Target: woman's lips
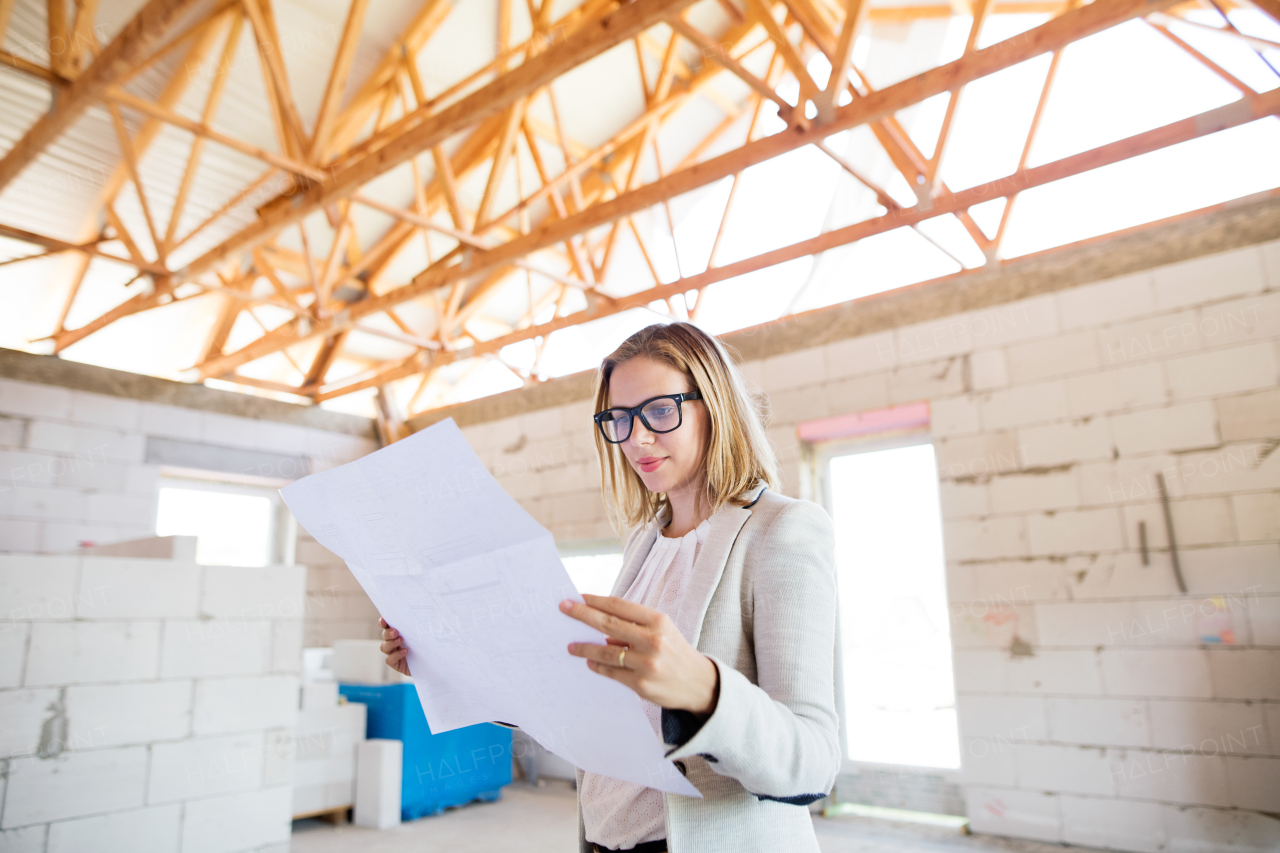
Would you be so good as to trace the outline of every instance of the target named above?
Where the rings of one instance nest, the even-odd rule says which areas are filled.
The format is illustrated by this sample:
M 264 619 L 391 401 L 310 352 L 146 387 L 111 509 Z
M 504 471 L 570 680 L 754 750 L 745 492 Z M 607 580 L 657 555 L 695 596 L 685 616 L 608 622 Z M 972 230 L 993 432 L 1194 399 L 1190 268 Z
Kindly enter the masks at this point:
M 655 471 L 662 463 L 666 461 L 666 457 L 644 457 L 637 460 L 637 464 L 643 472 L 648 473 Z

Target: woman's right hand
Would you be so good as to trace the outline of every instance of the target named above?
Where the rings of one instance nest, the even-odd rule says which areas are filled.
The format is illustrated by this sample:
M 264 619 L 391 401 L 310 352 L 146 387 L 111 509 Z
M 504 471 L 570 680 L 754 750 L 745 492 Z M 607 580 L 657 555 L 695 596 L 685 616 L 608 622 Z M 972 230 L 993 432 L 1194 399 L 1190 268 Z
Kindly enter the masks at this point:
M 397 630 L 388 625 L 384 618 L 379 620 L 383 629 L 382 634 L 382 642 L 380 649 L 386 656 L 386 664 L 394 670 L 406 676 L 410 675 L 406 658 L 408 650 L 402 637 Z

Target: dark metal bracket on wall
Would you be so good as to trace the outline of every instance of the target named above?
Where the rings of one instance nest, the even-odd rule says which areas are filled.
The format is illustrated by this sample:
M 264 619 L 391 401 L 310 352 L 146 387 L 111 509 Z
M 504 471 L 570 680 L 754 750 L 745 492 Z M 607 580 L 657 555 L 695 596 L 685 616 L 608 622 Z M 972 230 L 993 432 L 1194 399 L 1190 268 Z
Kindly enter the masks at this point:
M 1181 569 L 1179 554 L 1176 541 L 1169 498 L 1165 481 L 1162 473 L 1156 473 L 1156 479 L 1160 492 L 1162 509 L 1170 552 L 1173 573 L 1180 592 L 1184 593 L 1188 591 Z M 1143 565 L 1148 564 L 1145 530 L 1145 524 L 1140 524 L 1140 537 L 1143 554 Z

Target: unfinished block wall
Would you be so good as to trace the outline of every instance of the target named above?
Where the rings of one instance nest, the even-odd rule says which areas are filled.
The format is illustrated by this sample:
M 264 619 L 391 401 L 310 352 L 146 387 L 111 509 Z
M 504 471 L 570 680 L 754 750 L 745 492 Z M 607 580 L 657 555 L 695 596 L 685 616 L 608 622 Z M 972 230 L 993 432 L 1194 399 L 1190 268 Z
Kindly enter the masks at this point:
M 72 551 L 83 543 L 104 544 L 154 535 L 162 459 L 176 460 L 185 466 L 216 465 L 213 475 L 238 473 L 288 479 L 350 461 L 377 448 L 372 438 L 332 430 L 167 403 L 0 377 L 0 553 L 56 553 Z M 376 612 L 343 563 L 299 529 L 294 560 L 314 568 L 307 575 L 307 645 L 329 645 L 333 639 L 376 637 Z M 66 365 L 61 372 L 84 369 L 130 386 L 138 385 L 162 399 L 181 389 L 183 396 L 205 395 L 216 400 L 223 392 L 173 383 L 80 365 Z M 6 351 L 0 358 L 29 360 L 41 357 Z
M 18 851 L 151 850 L 213 853 L 287 850 L 291 824 L 292 772 L 300 671 L 305 570 L 300 566 L 245 568 L 202 566 L 185 561 L 86 556 L 5 555 L 0 557 L 0 833 L 0 849 Z
M 805 456 L 795 428 L 805 421 L 927 399 L 939 467 L 965 796 L 975 831 L 1138 851 L 1273 850 L 1280 843 L 1280 625 L 1280 243 L 1271 242 L 749 362 L 744 372 L 768 396 L 787 493 L 799 495 Z M 561 541 L 612 538 L 600 501 L 587 398 L 463 428 L 503 485 Z M 1157 475 L 1164 476 L 1187 593 L 1180 593 L 1171 567 Z M 1140 521 L 1149 540 L 1146 565 L 1139 544 Z M 748 349 L 751 330 L 729 337 Z

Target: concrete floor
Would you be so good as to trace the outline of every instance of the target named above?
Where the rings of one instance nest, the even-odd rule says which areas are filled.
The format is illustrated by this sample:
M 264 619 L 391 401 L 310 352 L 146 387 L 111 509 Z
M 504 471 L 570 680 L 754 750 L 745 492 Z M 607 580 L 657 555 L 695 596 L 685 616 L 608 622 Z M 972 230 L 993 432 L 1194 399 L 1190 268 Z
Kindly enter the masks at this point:
M 541 788 L 518 782 L 504 789 L 503 799 L 495 803 L 477 803 L 380 832 L 350 825 L 335 827 L 313 819 L 295 822 L 291 853 L 509 853 L 570 853 L 576 849 L 576 796 L 569 783 L 550 782 Z M 853 817 L 817 818 L 814 823 L 823 853 L 954 853 L 992 851 L 1011 853 L 1046 853 L 1064 850 L 1062 846 L 983 836 L 965 836 L 952 829 Z M 1070 849 L 1087 853 L 1086 847 Z

